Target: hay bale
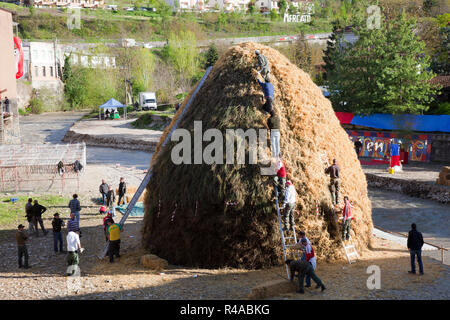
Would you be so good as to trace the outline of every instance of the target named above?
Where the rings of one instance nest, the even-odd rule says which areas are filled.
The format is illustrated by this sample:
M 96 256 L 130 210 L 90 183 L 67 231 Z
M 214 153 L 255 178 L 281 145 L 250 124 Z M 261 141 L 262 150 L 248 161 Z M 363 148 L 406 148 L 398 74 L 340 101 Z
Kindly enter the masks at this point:
M 446 186 L 450 186 L 450 166 L 446 166 L 444 167 L 443 167 L 436 182 L 438 184 Z
M 137 191 L 137 187 L 133 186 L 127 186 L 126 198 L 126 202 L 129 203 L 136 192 Z M 146 191 L 145 189 L 143 193 L 142 193 L 137 201 L 138 202 L 143 202 L 145 198 Z M 118 193 L 118 189 L 116 189 L 117 194 Z
M 146 254 L 141 257 L 141 263 L 144 267 L 149 268 L 155 270 L 162 270 L 167 268 L 169 263 L 165 260 L 155 255 L 151 254 Z
M 202 120 L 203 132 L 213 127 L 224 133 L 226 129 L 241 128 L 267 128 L 267 115 L 262 111 L 261 90 L 257 83 L 253 68 L 256 63 L 254 52 L 257 48 L 269 59 L 271 67 L 271 80 L 275 88 L 274 108 L 281 116 L 281 145 L 288 176 L 292 181 L 298 193 L 296 214 L 295 218 L 297 227 L 306 231 L 315 248 L 318 259 L 331 261 L 344 258 L 340 240 L 340 230 L 332 211 L 331 196 L 329 190 L 329 177 L 325 175 L 322 158 L 331 162 L 333 158 L 337 159 L 341 169 L 341 200 L 345 194 L 358 203 L 353 211 L 355 218 L 352 237 L 359 252 L 368 247 L 372 228 L 371 205 L 367 193 L 367 182 L 351 142 L 335 115 L 330 103 L 306 73 L 295 66 L 276 50 L 260 44 L 246 43 L 231 47 L 218 61 L 177 127 L 189 130 L 192 134 L 194 120 Z M 272 177 L 261 176 L 259 165 L 217 164 L 187 164 L 175 165 L 171 159 L 171 152 L 176 143 L 171 141 L 162 148 L 162 143 L 185 106 L 188 97 L 163 135 L 152 158 L 153 175 L 147 187 L 143 233 L 143 244 L 145 248 L 175 264 L 213 268 L 222 267 L 259 268 L 282 264 L 282 249 L 275 206 L 272 200 L 273 194 Z M 320 204 L 320 214 L 316 215 L 315 205 L 317 200 Z
M 258 300 L 281 295 L 282 294 L 291 293 L 296 291 L 298 285 L 296 280 L 292 282 L 285 280 L 275 280 L 257 286 L 251 289 L 250 295 L 246 298 L 253 300 Z

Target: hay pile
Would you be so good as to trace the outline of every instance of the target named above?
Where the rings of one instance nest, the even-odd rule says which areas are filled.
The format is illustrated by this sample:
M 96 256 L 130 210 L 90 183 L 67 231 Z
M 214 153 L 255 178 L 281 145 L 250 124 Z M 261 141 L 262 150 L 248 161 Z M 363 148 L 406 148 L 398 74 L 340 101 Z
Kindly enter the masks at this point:
M 331 210 L 331 197 L 328 187 L 329 177 L 325 175 L 323 160 L 336 158 L 341 169 L 341 202 L 344 194 L 357 201 L 353 214 L 352 237 L 359 251 L 368 247 L 372 228 L 371 207 L 367 192 L 367 183 L 351 142 L 336 117 L 330 103 L 306 73 L 296 67 L 277 51 L 269 47 L 253 43 L 246 43 L 231 48 L 220 58 L 178 126 L 193 132 L 193 120 L 202 120 L 203 132 L 209 128 L 216 128 L 222 131 L 232 128 L 266 128 L 267 115 L 261 111 L 261 93 L 253 68 L 256 62 L 254 52 L 257 48 L 268 58 L 271 68 L 271 79 L 275 89 L 274 107 L 281 116 L 281 145 L 288 176 L 293 182 L 298 194 L 295 220 L 298 229 L 305 230 L 314 247 L 318 258 L 330 260 L 344 259 L 340 239 L 340 231 Z M 188 96 L 161 139 L 152 160 L 153 175 L 147 187 L 145 202 L 146 215 L 144 219 L 143 242 L 145 248 L 174 264 L 215 268 L 224 266 L 250 268 L 268 267 L 282 262 L 282 249 L 275 206 L 272 201 L 273 189 L 270 177 L 260 175 L 260 167 L 256 165 L 173 165 L 171 158 L 171 150 L 176 143 L 171 141 L 162 149 L 161 145 L 189 98 Z M 320 203 L 320 214 L 316 215 L 316 200 Z

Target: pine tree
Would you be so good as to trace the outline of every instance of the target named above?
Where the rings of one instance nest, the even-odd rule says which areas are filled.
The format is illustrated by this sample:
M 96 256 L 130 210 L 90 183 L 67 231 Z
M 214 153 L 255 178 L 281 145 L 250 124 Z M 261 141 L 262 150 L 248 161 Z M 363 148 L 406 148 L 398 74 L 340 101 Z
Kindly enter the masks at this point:
M 387 113 L 397 114 L 406 113 L 419 113 L 425 111 L 436 91 L 428 81 L 435 76 L 429 70 L 429 57 L 425 56 L 425 45 L 414 33 L 415 21 L 406 19 L 405 15 L 401 14 L 397 19 L 382 23 L 381 28 L 369 30 L 365 23 L 359 26 L 358 30 L 353 30 L 360 38 L 352 45 L 341 46 L 343 50 L 337 50 L 335 45 L 331 55 L 326 56 L 332 61 L 326 61 L 327 79 L 333 105 L 337 111 L 350 111 L 358 114 Z
M 217 48 L 215 44 L 213 42 L 209 47 L 205 55 L 205 63 L 204 67 L 207 68 L 214 65 L 216 61 L 217 61 L 219 57 Z
M 337 60 L 337 53 L 338 55 L 337 49 L 342 42 L 343 36 L 343 29 L 336 20 L 333 24 L 333 29 L 332 33 L 330 37 L 327 41 L 327 47 L 325 51 L 324 50 L 324 55 L 323 59 L 325 63 L 324 69 L 325 69 L 324 79 L 326 80 L 329 73 L 333 71 L 335 67 L 335 60 Z

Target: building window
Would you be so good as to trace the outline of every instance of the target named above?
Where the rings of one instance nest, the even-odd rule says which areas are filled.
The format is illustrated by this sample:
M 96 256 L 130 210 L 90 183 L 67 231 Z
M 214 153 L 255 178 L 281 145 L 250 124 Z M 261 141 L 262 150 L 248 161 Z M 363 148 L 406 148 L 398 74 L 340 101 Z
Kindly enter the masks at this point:
M 53 66 L 48 67 L 50 68 L 50 77 L 53 77 Z
M 46 68 L 44 65 L 42 68 L 42 76 L 45 77 L 46 77 Z
M 39 67 L 35 66 L 35 76 L 38 77 L 39 75 L 38 68 Z

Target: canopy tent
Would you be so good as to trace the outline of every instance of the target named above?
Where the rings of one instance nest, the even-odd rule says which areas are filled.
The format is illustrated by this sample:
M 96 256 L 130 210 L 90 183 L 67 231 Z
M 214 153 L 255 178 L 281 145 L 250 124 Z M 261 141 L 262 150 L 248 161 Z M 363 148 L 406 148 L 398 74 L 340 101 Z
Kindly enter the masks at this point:
M 101 109 L 112 109 L 116 110 L 119 108 L 124 108 L 124 117 L 126 120 L 127 116 L 127 111 L 126 106 L 122 104 L 113 98 L 112 98 L 102 105 L 99 106 L 99 121 L 101 118 Z

